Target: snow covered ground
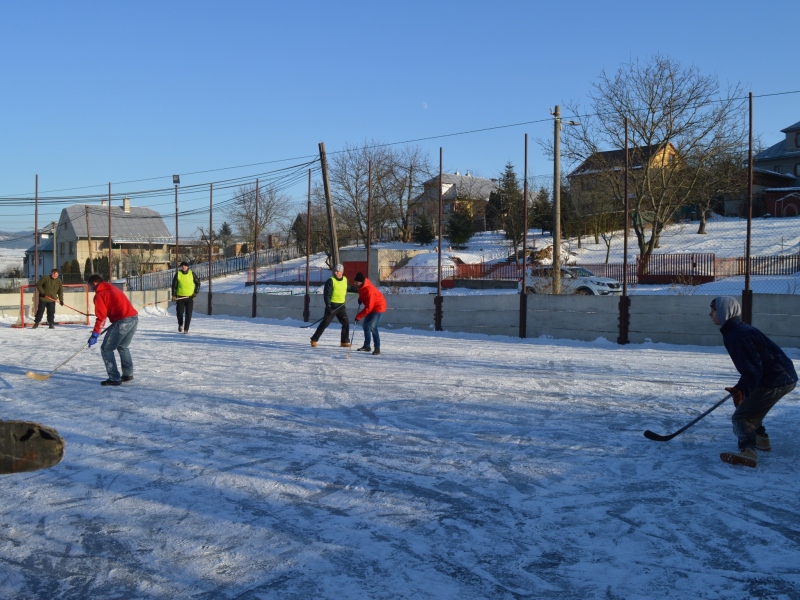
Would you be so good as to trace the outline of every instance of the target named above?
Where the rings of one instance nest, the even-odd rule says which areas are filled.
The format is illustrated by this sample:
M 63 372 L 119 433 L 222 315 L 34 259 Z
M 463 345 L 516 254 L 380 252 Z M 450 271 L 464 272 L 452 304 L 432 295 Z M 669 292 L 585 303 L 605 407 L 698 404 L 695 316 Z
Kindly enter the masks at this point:
M 725 349 L 648 344 L 621 347 L 601 339 L 591 343 L 400 330 L 382 332 L 382 355 L 345 354 L 333 325 L 313 350 L 301 322 L 195 316 L 191 336 L 178 335 L 174 317 L 152 310 L 142 316 L 134 343 L 135 381 L 115 389 L 98 385 L 105 376 L 98 349 L 85 350 L 44 383 L 25 377 L 26 369 L 48 372 L 87 340 L 88 326 L 59 326 L 56 331 L 0 328 L 0 418 L 32 420 L 54 427 L 67 439 L 65 459 L 51 470 L 3 476 L 0 491 L 0 598 L 360 598 L 628 598 L 800 598 L 800 405 L 797 391 L 778 403 L 766 422 L 774 446 L 755 470 L 721 463 L 717 453 L 735 448 L 727 403 L 670 443 L 648 441 L 642 431 L 673 432 L 717 401 L 737 378 Z M 800 349 L 786 351 L 800 368 Z

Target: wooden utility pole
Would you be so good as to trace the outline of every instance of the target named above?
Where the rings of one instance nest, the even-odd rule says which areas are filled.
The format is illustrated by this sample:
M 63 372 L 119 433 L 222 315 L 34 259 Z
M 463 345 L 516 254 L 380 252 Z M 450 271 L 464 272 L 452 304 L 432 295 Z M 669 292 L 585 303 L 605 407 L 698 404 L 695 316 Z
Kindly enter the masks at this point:
M 254 210 L 253 239 L 254 243 L 253 248 L 253 285 L 252 308 L 252 318 L 257 317 L 257 279 L 258 257 L 258 211 L 259 189 L 259 181 L 257 178 L 255 188 Z
M 526 132 L 524 144 L 524 158 L 523 211 L 523 233 L 522 248 L 523 252 L 522 271 L 522 287 L 520 297 L 519 338 L 526 338 L 527 328 L 527 246 L 528 224 L 528 136 Z
M 440 147 L 438 207 L 438 247 L 437 290 L 437 294 L 435 298 L 435 308 L 434 323 L 436 331 L 442 331 L 443 302 L 442 291 L 442 247 L 443 225 L 443 155 L 442 148 Z
M 210 183 L 210 191 L 209 206 L 210 210 L 209 219 L 209 273 L 208 284 L 209 286 L 207 298 L 207 314 L 212 315 L 212 290 L 213 268 L 213 189 L 213 183 Z
M 370 267 L 371 263 L 370 259 L 371 245 L 371 217 L 372 195 L 372 160 L 370 159 L 368 163 L 368 187 L 367 210 L 366 235 L 366 252 L 367 264 L 365 277 L 370 278 Z
M 331 256 L 332 263 L 331 268 L 340 263 L 339 262 L 338 242 L 335 221 L 335 216 L 333 207 L 328 174 L 328 167 L 324 142 L 319 142 L 319 148 L 322 174 L 330 234 Z
M 90 262 L 90 274 L 94 273 L 93 253 L 92 244 L 90 224 L 88 205 L 84 205 L 87 229 L 88 251 L 89 258 Z
M 34 235 L 34 283 L 38 283 L 38 267 L 39 263 L 38 254 L 39 243 L 38 236 L 38 173 L 35 177 L 35 212 Z
M 110 283 L 112 280 L 112 220 L 111 195 L 111 184 L 109 181 L 108 188 L 108 282 Z
M 310 295 L 309 290 L 311 242 L 311 196 L 312 174 L 312 170 L 308 168 L 308 188 L 306 230 L 306 260 L 305 283 L 304 309 L 303 316 L 304 321 L 307 322 L 310 320 Z

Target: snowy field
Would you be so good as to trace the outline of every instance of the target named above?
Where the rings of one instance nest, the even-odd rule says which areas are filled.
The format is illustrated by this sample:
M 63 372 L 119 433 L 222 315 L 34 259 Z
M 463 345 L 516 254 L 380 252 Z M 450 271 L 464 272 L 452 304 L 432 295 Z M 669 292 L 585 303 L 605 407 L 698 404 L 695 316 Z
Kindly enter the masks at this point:
M 98 348 L 84 351 L 44 383 L 24 376 L 28 368 L 46 373 L 80 347 L 90 335 L 87 326 L 60 326 L 54 331 L 0 327 L 0 417 L 38 421 L 56 428 L 67 441 L 65 459 L 51 470 L 3 476 L 0 491 L 0 598 L 433 599 L 604 598 L 800 598 L 800 405 L 797 391 L 780 401 L 766 422 L 774 448 L 754 470 L 721 463 L 718 452 L 735 449 L 728 403 L 673 440 L 663 444 L 643 438 L 645 428 L 666 434 L 684 425 L 723 396 L 737 377 L 724 349 L 647 344 L 621 347 L 604 340 L 589 343 L 410 331 L 383 331 L 380 358 L 338 348 L 338 331 L 332 326 L 313 350 L 301 322 L 195 316 L 190 336 L 178 335 L 174 317 L 153 311 L 143 316 L 132 346 L 136 380 L 117 389 L 98 385 L 105 376 Z M 800 367 L 800 349 L 786 350 Z
M 712 253 L 721 259 L 745 256 L 746 220 L 716 215 L 707 222 L 707 234 L 697 235 L 698 222 L 672 224 L 663 231 L 657 253 Z M 751 251 L 752 256 L 800 255 L 800 217 L 759 219 L 752 220 Z M 513 249 L 501 231 L 476 233 L 462 249 L 458 250 L 443 246 L 442 261 L 444 277 L 452 276 L 455 268 L 454 257 L 467 264 L 504 261 L 513 254 Z M 629 285 L 629 295 L 740 295 L 744 287 L 744 276 L 723 278 L 711 283 L 696 286 L 676 284 L 654 285 Z M 412 250 L 428 250 L 413 257 L 388 279 L 426 281 L 435 286 L 438 262 L 437 243 L 426 246 L 410 243 L 379 243 L 373 247 Z M 564 264 L 605 264 L 607 248 L 602 239 L 598 245 L 590 235 L 584 238 L 579 249 L 576 238 L 564 240 L 562 258 Z M 750 285 L 754 293 L 787 294 L 800 294 L 800 274 L 780 276 L 752 276 Z M 246 272 L 213 281 L 214 292 L 252 294 L 252 287 L 245 286 Z M 516 289 L 498 289 L 476 290 L 464 288 L 442 290 L 444 296 L 516 294 Z M 279 269 L 286 269 L 277 277 L 298 278 L 298 272 L 304 273 L 306 259 L 302 257 L 281 263 Z M 621 232 L 617 232 L 612 239 L 607 262 L 620 264 L 624 261 L 624 246 Z M 305 294 L 305 285 L 270 285 L 260 285 L 257 293 L 276 293 Z M 406 294 L 430 294 L 431 287 L 382 286 L 382 292 Z M 528 243 L 538 249 L 552 247 L 552 238 L 532 228 Z M 310 265 L 312 269 L 326 268 L 327 257 L 321 253 L 311 257 Z M 632 231 L 629 241 L 629 261 L 633 265 L 639 252 Z M 274 277 L 274 268 L 261 268 L 262 279 L 268 280 Z M 311 293 L 322 293 L 322 286 L 311 286 Z

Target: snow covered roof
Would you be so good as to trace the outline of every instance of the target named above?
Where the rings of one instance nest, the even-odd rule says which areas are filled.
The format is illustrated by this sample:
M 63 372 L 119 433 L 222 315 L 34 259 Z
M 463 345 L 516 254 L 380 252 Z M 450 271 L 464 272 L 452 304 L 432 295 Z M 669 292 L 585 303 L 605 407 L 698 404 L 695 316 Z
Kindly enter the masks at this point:
M 114 243 L 140 243 L 173 244 L 174 238 L 166 227 L 160 214 L 152 209 L 143 207 L 130 207 L 127 212 L 120 206 L 111 206 L 111 219 L 112 239 Z M 108 206 L 89 205 L 79 204 L 63 209 L 59 223 L 70 221 L 78 239 L 87 238 L 90 232 L 93 238 L 108 238 Z M 89 224 L 87 229 L 87 209 L 88 213 Z

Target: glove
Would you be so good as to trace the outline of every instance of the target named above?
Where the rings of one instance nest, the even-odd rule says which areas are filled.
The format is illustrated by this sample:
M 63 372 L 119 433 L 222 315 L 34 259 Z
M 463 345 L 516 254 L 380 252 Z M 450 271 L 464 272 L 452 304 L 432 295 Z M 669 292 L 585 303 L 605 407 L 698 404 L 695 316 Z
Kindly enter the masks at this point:
M 331 313 L 332 311 L 331 305 L 327 303 L 325 307 L 326 313 Z
M 729 392 L 732 396 L 734 406 L 738 408 L 741 403 L 743 399 L 743 393 L 739 389 L 732 387 L 728 387 L 724 389 Z
M 88 341 L 88 345 L 90 348 L 97 343 L 99 336 L 100 335 L 96 332 L 92 332 L 92 333 Z
M 64 304 L 63 301 L 59 301 L 59 303 L 63 308 Z
M 360 321 L 360 319 L 356 318 L 355 320 L 355 324 L 358 324 Z

